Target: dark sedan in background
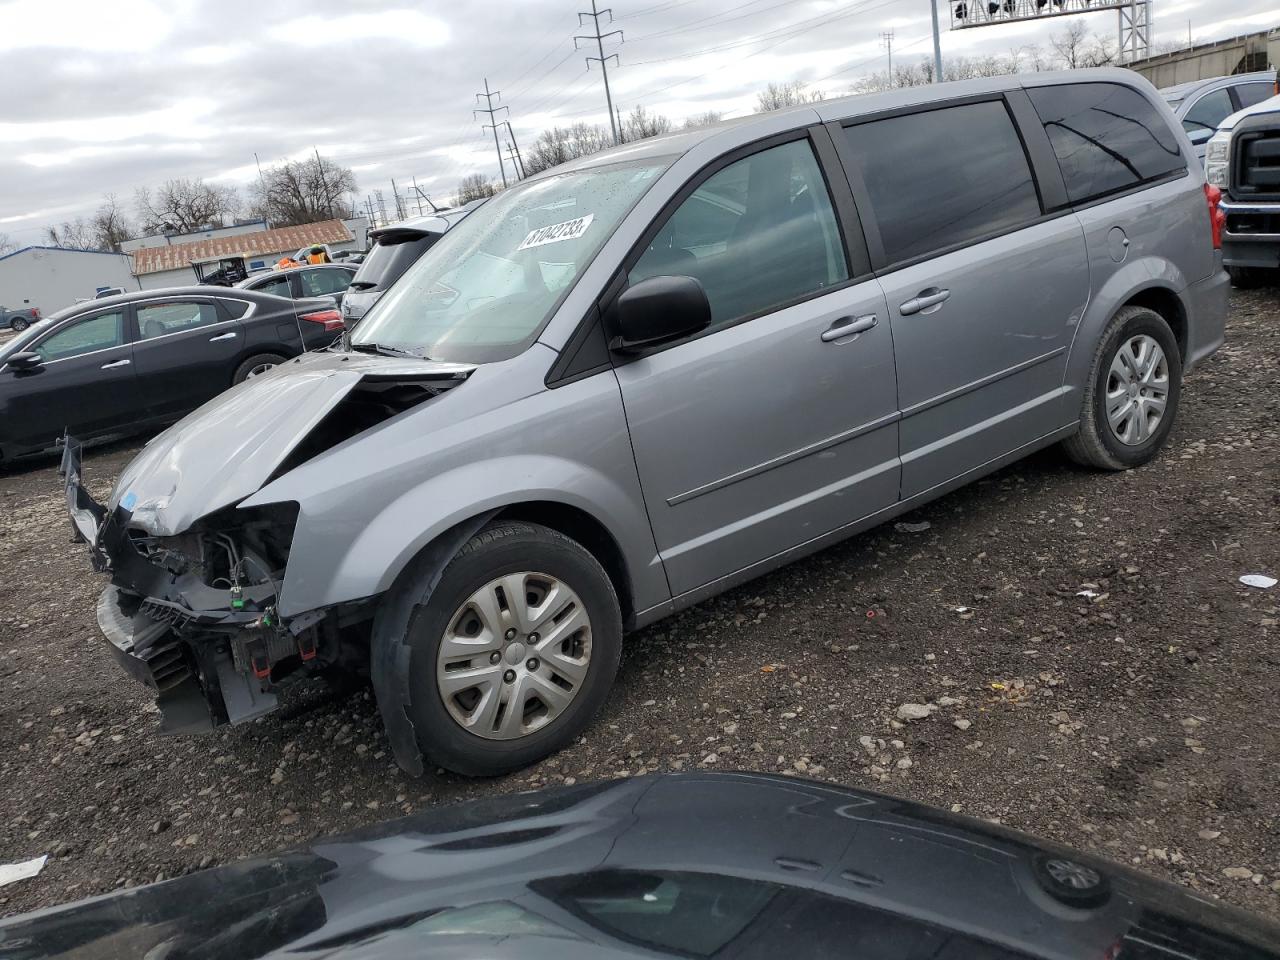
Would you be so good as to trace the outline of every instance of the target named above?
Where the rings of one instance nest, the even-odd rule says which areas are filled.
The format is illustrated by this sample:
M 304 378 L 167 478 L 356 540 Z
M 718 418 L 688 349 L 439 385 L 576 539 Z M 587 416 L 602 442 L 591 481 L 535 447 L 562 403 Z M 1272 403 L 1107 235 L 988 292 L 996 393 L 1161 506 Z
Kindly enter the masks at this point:
M 389 822 L 268 859 L 248 860 L 166 882 L 0 921 L 0 955 L 10 960 L 62 957 L 159 958 L 185 960 L 456 958 L 460 960 L 619 958 L 913 960 L 1275 960 L 1280 930 L 1262 920 L 1100 860 L 1040 844 L 1025 835 L 895 798 L 809 781 L 758 774 L 705 774 L 625 779 L 491 798 Z
M 336 304 L 340 304 L 357 271 L 356 264 L 335 264 L 314 265 L 255 274 L 236 284 L 237 288 L 257 291 L 293 299 L 299 299 L 328 296 L 333 298 Z
M 331 299 L 288 300 L 254 291 L 200 286 L 135 292 L 76 304 L 29 327 L 0 348 L 0 462 L 52 447 L 67 430 L 79 437 L 98 437 L 173 422 L 226 389 L 306 351 L 329 345 L 340 333 L 341 319 Z

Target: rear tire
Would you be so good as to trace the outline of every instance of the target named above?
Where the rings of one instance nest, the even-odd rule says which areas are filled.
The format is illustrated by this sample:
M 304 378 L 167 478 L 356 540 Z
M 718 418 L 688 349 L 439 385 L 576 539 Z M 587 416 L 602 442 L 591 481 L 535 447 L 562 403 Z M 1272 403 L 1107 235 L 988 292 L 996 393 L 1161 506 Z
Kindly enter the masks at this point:
M 1093 468 L 1116 471 L 1141 466 L 1154 459 L 1166 441 L 1174 423 L 1180 399 L 1182 367 L 1177 342 L 1166 320 L 1146 307 L 1128 306 L 1118 311 L 1101 334 L 1083 397 L 1079 432 L 1062 443 L 1067 454 L 1073 461 Z M 1126 366 L 1119 354 L 1136 344 L 1147 348 L 1153 358 L 1159 356 L 1159 367 L 1164 375 L 1161 382 L 1135 375 L 1128 387 L 1115 371 Z M 1112 415 L 1122 416 L 1132 410 L 1120 429 L 1112 425 Z M 1164 406 L 1157 415 L 1152 405 L 1162 389 Z
M 622 643 L 621 609 L 612 582 L 596 558 L 578 543 L 556 531 L 531 523 L 498 521 L 483 529 L 458 551 L 422 604 L 430 583 L 420 580 L 403 584 L 415 601 L 404 639 L 409 648 L 408 709 L 421 751 L 442 767 L 468 776 L 494 776 L 521 769 L 568 745 L 587 726 L 606 701 L 618 669 Z M 497 583 L 516 583 L 526 594 L 518 600 L 508 587 L 497 602 L 488 602 Z M 486 710 L 490 697 L 499 706 Z
M 1227 266 L 1226 270 L 1234 287 L 1241 289 L 1252 289 L 1275 283 L 1280 276 L 1280 270 L 1252 267 L 1241 267 Z
M 238 384 L 250 378 L 266 372 L 270 369 L 286 362 L 286 358 L 275 354 L 260 354 L 251 356 L 238 366 L 233 376 L 232 385 Z
M 11 329 L 15 332 L 19 333 L 29 328 L 29 321 L 19 317 L 20 318 L 14 318 L 11 322 Z

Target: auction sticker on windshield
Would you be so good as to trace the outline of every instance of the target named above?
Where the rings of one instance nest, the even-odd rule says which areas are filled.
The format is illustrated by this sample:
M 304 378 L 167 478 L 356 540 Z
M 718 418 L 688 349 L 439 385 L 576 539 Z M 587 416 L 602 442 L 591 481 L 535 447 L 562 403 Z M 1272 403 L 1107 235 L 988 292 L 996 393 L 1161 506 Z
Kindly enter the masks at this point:
M 529 232 L 517 249 L 518 251 L 544 245 L 578 238 L 584 235 L 594 218 L 594 214 L 589 214 L 584 216 L 567 221 L 538 228 Z

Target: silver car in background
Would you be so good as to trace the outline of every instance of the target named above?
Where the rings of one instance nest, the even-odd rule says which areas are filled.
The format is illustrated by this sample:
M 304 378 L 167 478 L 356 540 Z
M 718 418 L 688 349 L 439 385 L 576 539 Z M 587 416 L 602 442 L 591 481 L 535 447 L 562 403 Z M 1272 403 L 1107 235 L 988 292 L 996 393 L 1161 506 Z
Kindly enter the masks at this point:
M 1270 70 L 1192 81 L 1163 89 L 1159 92 L 1183 126 L 1200 160 L 1204 161 L 1207 143 L 1225 119 L 1236 112 L 1280 94 L 1276 70 Z
M 607 699 L 627 632 L 896 516 L 1052 443 L 1088 466 L 1114 471 L 1147 464 L 1167 440 L 1178 409 L 1183 376 L 1222 344 L 1228 285 L 1216 243 L 1221 227 L 1190 142 L 1150 84 L 1123 69 L 998 77 L 818 103 L 636 142 L 547 171 L 502 191 L 448 232 L 381 298 L 340 349 L 304 356 L 226 393 L 151 442 L 121 476 L 105 507 L 86 492 L 74 440 L 64 462 L 71 516 L 99 568 L 111 571 L 97 617 L 120 665 L 157 691 L 165 729 L 199 731 L 273 710 L 280 683 L 322 667 L 369 671 L 395 758 L 417 773 L 424 760 L 477 776 L 518 769 L 572 741 Z

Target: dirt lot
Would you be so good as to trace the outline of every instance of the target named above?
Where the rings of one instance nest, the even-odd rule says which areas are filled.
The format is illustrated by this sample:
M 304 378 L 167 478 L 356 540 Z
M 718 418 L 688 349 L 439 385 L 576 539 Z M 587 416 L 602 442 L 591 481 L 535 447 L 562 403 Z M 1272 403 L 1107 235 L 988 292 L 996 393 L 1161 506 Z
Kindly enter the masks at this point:
M 1244 588 L 1240 574 L 1280 571 L 1280 290 L 1235 295 L 1227 347 L 1189 381 L 1178 426 L 1162 459 L 1125 476 L 1085 473 L 1049 451 L 903 519 L 932 525 L 921 533 L 888 526 L 716 599 L 630 638 L 619 684 L 603 715 L 580 743 L 519 776 L 474 783 L 436 772 L 415 782 L 394 767 L 368 694 L 338 696 L 321 685 L 301 689 L 272 717 L 202 739 L 161 739 L 145 692 L 122 676 L 98 640 L 92 608 L 100 587 L 81 546 L 72 545 L 50 462 L 0 476 L 0 863 L 51 853 L 43 874 L 0 890 L 0 916 L 174 875 L 435 804 L 564 781 L 702 766 L 790 772 L 878 789 L 985 817 L 1089 849 L 1274 916 L 1280 916 L 1280 738 L 1274 716 L 1280 697 L 1280 591 Z M 100 494 L 137 448 L 117 445 L 90 456 L 86 471 Z M 894 718 L 903 703 L 933 704 L 930 717 L 902 725 Z

